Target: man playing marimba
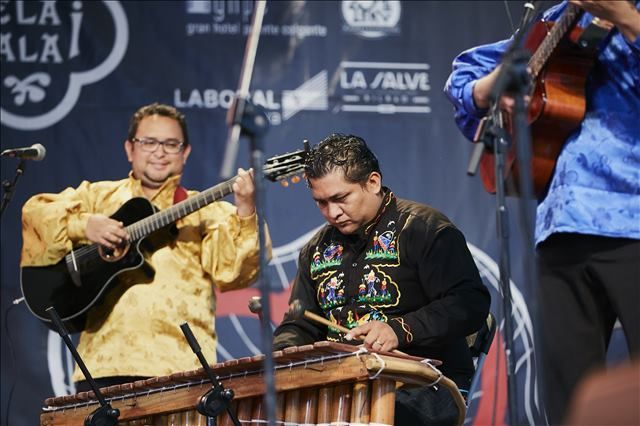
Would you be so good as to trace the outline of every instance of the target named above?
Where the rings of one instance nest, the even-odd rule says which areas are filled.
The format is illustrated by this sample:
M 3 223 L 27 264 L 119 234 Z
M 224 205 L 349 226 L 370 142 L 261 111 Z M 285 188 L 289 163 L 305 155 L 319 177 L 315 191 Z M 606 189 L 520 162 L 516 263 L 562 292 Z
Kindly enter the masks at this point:
M 351 330 L 345 334 L 335 328 L 288 314 L 275 332 L 274 345 L 275 350 L 322 340 L 363 343 L 365 348 L 378 352 L 398 349 L 412 355 L 443 360 L 442 372 L 456 383 L 462 393 L 468 390 L 474 369 L 465 337 L 481 328 L 489 310 L 490 296 L 482 281 L 462 234 L 442 213 L 426 205 L 398 198 L 382 184 L 382 175 L 377 158 L 362 139 L 356 136 L 332 134 L 311 150 L 305 164 L 305 174 L 312 196 L 328 223 L 301 249 L 298 271 L 290 300 L 302 304 L 303 308 Z M 436 386 L 397 390 L 395 423 L 400 425 L 435 424 L 454 424 L 459 412 L 449 392 Z

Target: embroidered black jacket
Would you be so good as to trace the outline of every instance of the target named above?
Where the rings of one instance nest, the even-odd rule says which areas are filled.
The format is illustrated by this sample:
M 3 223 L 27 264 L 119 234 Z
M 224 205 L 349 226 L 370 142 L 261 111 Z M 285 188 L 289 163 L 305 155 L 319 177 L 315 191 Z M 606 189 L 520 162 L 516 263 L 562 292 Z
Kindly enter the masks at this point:
M 462 233 L 440 212 L 428 206 L 407 200 L 398 199 L 387 188 L 380 209 L 375 219 L 363 227 L 357 234 L 345 235 L 327 224 L 300 251 L 298 270 L 291 297 L 300 300 L 304 308 L 348 328 L 373 320 L 385 321 L 392 327 L 399 340 L 399 349 L 409 354 L 443 361 L 442 372 L 457 383 L 459 387 L 468 389 L 474 366 L 464 337 L 480 329 L 488 313 L 490 302 L 490 296 L 481 279 Z M 304 318 L 294 320 L 286 317 L 275 332 L 274 349 L 306 344 L 321 340 L 343 341 L 344 335 L 335 329 L 312 322 Z

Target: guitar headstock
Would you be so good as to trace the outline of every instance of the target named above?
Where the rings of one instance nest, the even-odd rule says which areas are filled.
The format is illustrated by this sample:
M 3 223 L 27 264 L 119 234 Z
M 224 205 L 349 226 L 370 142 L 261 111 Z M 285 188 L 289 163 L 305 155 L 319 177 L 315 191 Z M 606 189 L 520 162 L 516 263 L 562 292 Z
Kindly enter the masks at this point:
M 274 182 L 278 181 L 282 182 L 285 187 L 288 183 L 286 179 L 291 178 L 294 183 L 300 180 L 299 175 L 303 173 L 304 169 L 304 164 L 308 154 L 309 148 L 308 141 L 304 140 L 304 149 L 303 149 L 273 157 L 267 160 L 263 168 L 264 177 L 269 180 Z

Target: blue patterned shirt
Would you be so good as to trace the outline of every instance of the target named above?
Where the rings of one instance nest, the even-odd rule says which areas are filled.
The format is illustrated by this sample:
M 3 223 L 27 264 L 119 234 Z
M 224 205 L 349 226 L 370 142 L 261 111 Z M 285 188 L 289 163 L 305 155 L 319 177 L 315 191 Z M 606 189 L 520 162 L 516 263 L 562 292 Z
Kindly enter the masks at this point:
M 568 139 L 559 157 L 548 192 L 538 205 L 535 235 L 536 243 L 540 243 L 553 233 L 566 232 L 614 237 L 640 239 L 640 37 L 630 43 L 614 28 L 601 50 L 587 81 L 586 92 L 587 111 L 582 124 Z M 461 53 L 453 62 L 453 71 L 445 85 L 445 93 L 455 106 L 455 121 L 467 138 L 472 139 L 478 122 L 488 111 L 476 108 L 472 95 L 475 81 L 495 68 L 509 44 L 508 40 L 477 47 Z M 564 2 L 546 11 L 543 18 L 552 21 L 558 19 L 568 3 Z M 594 18 L 585 12 L 578 23 L 583 27 Z

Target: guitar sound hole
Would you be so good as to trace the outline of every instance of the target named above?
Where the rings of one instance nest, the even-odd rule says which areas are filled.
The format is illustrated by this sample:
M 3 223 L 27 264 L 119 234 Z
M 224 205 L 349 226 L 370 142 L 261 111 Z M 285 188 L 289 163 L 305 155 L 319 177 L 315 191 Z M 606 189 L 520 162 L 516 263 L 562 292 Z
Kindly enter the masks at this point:
M 123 258 L 127 253 L 129 249 L 130 245 L 126 243 L 125 245 L 116 247 L 117 248 L 113 249 L 102 246 L 99 247 L 99 254 L 102 259 L 107 262 L 116 262 Z

